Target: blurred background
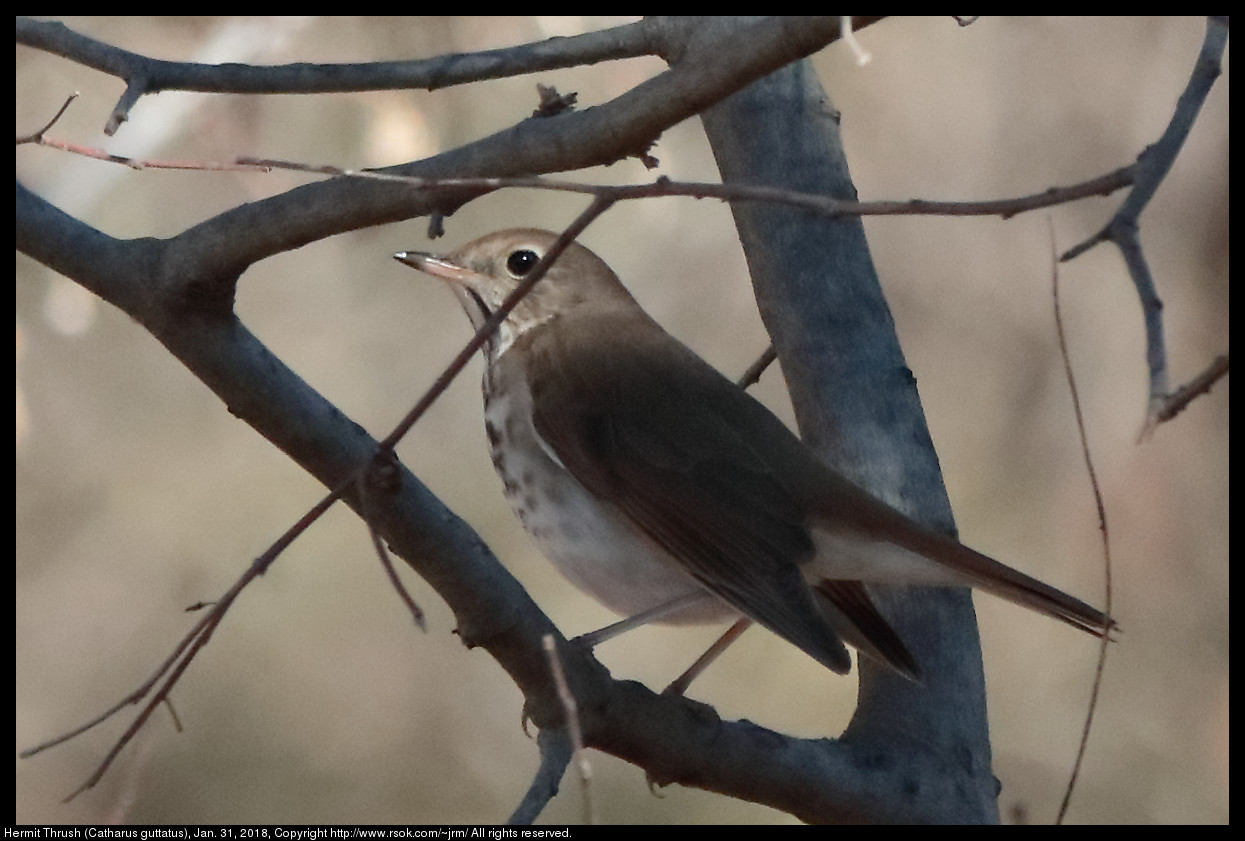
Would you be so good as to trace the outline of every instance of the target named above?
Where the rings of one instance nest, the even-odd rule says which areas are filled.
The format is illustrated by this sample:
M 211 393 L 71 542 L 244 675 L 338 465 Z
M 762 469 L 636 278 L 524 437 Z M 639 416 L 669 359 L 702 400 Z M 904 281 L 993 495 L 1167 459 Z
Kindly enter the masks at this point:
M 185 732 L 159 712 L 97 789 L 64 804 L 129 722 L 129 713 L 44 755 L 16 762 L 16 822 L 497 822 L 511 813 L 537 765 L 537 747 L 520 730 L 521 695 L 486 653 L 462 648 L 447 607 L 403 565 L 405 582 L 428 615 L 428 634 L 414 632 L 355 515 L 338 508 L 307 533 L 240 599 L 172 696 Z M 16 752 L 90 719 L 141 684 L 196 619 L 184 607 L 218 597 L 268 544 L 322 496 L 323 489 L 239 420 L 129 318 L 22 255 L 16 257 Z M 1147 385 L 1140 306 L 1116 249 L 1102 246 L 1061 269 L 1065 320 L 1112 536 L 1115 611 L 1125 631 L 1112 650 L 1090 751 L 1068 819 L 1079 823 L 1228 821 L 1228 380 L 1139 445 Z M 861 199 L 993 199 L 1074 183 L 1128 164 L 1163 131 L 1200 49 L 1203 18 L 985 18 L 965 29 L 948 18 L 889 19 L 859 34 L 874 61 L 861 69 L 840 43 L 813 59 L 837 109 Z M 870 245 L 920 391 L 964 542 L 1097 604 L 1102 602 L 1101 543 L 1053 328 L 1047 213 L 1010 219 L 869 218 Z M 142 99 L 113 139 L 101 131 L 124 83 L 20 45 L 16 57 L 16 133 L 33 132 L 76 90 L 81 96 L 50 134 L 124 155 L 228 161 L 243 154 L 349 167 L 382 166 L 431 155 L 512 125 L 537 106 L 536 82 L 579 93 L 580 108 L 604 103 L 665 68 L 652 57 L 428 91 L 265 97 L 167 93 Z M 390 259 L 397 249 L 446 250 L 502 226 L 563 227 L 585 204 L 584 197 L 511 190 L 477 200 L 446 221 L 446 237 L 430 244 L 424 220 L 344 234 L 262 262 L 240 280 L 238 314 L 288 365 L 373 435 L 384 436 L 470 335 L 469 325 L 449 291 Z M 493 48 L 617 25 L 626 18 L 99 18 L 64 18 L 77 32 L 160 59 L 268 64 L 406 59 Z M 737 376 L 766 345 L 728 209 L 715 202 L 667 199 L 620 205 L 581 238 L 608 261 L 652 314 L 726 374 Z M 1077 749 L 1097 653 L 1094 642 L 1058 623 L 978 595 L 995 762 L 1004 820 L 1052 820 Z M 1142 240 L 1163 297 L 1172 385 L 1185 382 L 1228 347 L 1228 63 L 1171 173 L 1142 219 Z M 482 535 L 566 634 L 581 634 L 615 618 L 560 579 L 511 518 L 486 452 L 475 362 L 398 449 L 402 460 Z M 169 236 L 232 206 L 290 189 L 307 175 L 143 171 L 26 146 L 17 150 L 17 178 L 57 206 L 114 237 Z M 852 713 L 856 688 L 764 631 L 752 630 L 691 691 L 721 713 L 806 737 L 837 736 Z M 678 786 L 651 794 L 640 769 L 594 751 L 595 798 L 602 822 L 791 822 L 766 808 Z M 720 630 L 645 628 L 597 649 L 612 673 L 660 688 L 685 667 Z M 657 174 L 633 160 L 573 176 L 584 181 L 718 180 L 698 120 L 667 131 L 655 148 Z M 1118 195 L 1051 210 L 1060 251 L 1098 230 L 1119 203 Z M 580 821 L 580 785 L 570 775 L 542 821 Z M 776 368 L 756 393 L 788 419 L 789 409 Z

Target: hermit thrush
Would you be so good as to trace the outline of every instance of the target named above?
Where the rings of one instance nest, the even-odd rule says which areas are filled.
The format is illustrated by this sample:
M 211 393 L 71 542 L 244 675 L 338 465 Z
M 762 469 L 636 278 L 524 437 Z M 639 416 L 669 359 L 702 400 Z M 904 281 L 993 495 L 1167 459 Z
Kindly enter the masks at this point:
M 1115 623 L 1087 604 L 920 525 L 828 467 L 771 412 L 666 332 L 641 309 L 608 266 L 587 248 L 573 243 L 508 316 L 484 347 L 487 364 L 483 381 L 486 427 L 494 464 L 514 512 L 542 550 L 571 582 L 622 615 L 673 623 L 711 622 L 746 616 L 775 632 L 835 672 L 848 673 L 851 662 L 844 641 L 913 678 L 920 669 L 900 638 L 874 606 L 867 586 L 874 583 L 977 587 L 1102 637 Z M 402 251 L 395 259 L 449 282 L 477 329 L 534 266 L 556 237 L 550 232 L 521 228 L 488 235 L 446 256 Z

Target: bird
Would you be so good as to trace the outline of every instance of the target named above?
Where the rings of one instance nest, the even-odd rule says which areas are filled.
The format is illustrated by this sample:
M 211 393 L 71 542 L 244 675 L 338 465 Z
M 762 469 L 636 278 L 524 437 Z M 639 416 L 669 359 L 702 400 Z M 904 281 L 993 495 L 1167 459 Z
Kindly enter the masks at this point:
M 645 623 L 692 624 L 748 619 L 767 628 L 834 672 L 848 675 L 852 662 L 847 646 L 920 682 L 921 666 L 873 601 L 871 585 L 963 586 L 981 589 L 1102 638 L 1117 624 L 1106 613 L 913 520 L 828 465 L 771 411 L 662 328 L 642 309 L 608 265 L 584 245 L 572 241 L 481 347 L 486 361 L 482 384 L 486 432 L 493 462 L 512 510 L 541 550 L 571 583 L 626 619 L 618 627 Z M 553 232 L 523 227 L 492 233 L 445 255 L 400 251 L 394 259 L 448 283 L 477 331 L 533 269 L 558 238 Z

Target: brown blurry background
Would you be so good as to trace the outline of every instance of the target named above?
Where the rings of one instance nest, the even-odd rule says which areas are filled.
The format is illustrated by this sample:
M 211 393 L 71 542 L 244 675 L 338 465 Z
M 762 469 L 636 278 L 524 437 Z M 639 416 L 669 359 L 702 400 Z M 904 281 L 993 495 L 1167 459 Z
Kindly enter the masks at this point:
M 404 566 L 404 580 L 428 614 L 429 633 L 414 632 L 354 514 L 335 509 L 244 594 L 173 695 L 184 733 L 161 711 L 97 789 L 63 805 L 125 727 L 129 714 L 47 754 L 16 762 L 16 822 L 494 822 L 506 818 L 538 763 L 535 745 L 519 730 L 521 696 L 487 654 L 461 647 L 448 608 Z M 182 608 L 220 595 L 257 554 L 322 495 L 323 489 L 240 421 L 129 318 L 20 254 L 16 260 L 16 752 L 92 717 L 142 683 L 195 619 Z M 1116 613 L 1125 631 L 1112 651 L 1089 755 L 1069 819 L 1086 822 L 1225 822 L 1228 818 L 1228 381 L 1138 446 L 1147 386 L 1140 308 L 1117 251 L 1103 246 L 1061 269 L 1067 325 L 1113 541 Z M 861 198 L 982 199 L 1025 194 L 1091 177 L 1131 162 L 1164 129 L 1199 51 L 1203 19 L 983 19 L 963 30 L 948 18 L 890 19 L 860 34 L 875 60 L 859 69 L 840 43 L 815 57 L 823 83 L 842 115 L 847 150 Z M 921 394 L 964 541 L 1094 603 L 1102 603 L 1101 545 L 1053 330 L 1046 213 L 1012 219 L 867 219 L 871 248 Z M 423 157 L 507 127 L 532 111 L 537 81 L 578 93 L 581 108 L 605 102 L 665 67 L 651 58 L 426 92 L 256 97 L 169 93 L 142 99 L 114 139 L 100 131 L 123 83 L 49 55 L 17 47 L 17 134 L 42 126 L 72 90 L 83 92 L 51 134 L 125 155 L 225 161 L 242 154 L 362 168 Z M 373 435 L 385 435 L 470 334 L 451 294 L 389 258 L 403 248 L 446 250 L 498 227 L 562 227 L 586 204 L 583 197 L 510 190 L 475 201 L 447 221 L 447 236 L 430 245 L 423 220 L 335 237 L 254 265 L 239 284 L 239 316 L 285 362 Z M 708 201 L 670 199 L 618 206 L 583 236 L 663 324 L 729 375 L 739 374 L 766 345 L 727 208 Z M 173 18 L 65 18 L 79 32 L 153 57 L 211 62 L 354 62 L 494 48 L 619 24 L 620 18 Z M 1074 758 L 1097 652 L 1091 640 L 1047 619 L 979 595 L 995 762 L 1004 817 L 1050 821 Z M 1172 172 L 1143 218 L 1142 238 L 1162 295 L 1173 386 L 1228 349 L 1228 64 Z M 404 462 L 475 527 L 567 635 L 585 632 L 614 618 L 560 579 L 511 518 L 485 451 L 476 361 L 398 449 Z M 18 149 L 17 178 L 53 203 L 114 237 L 169 236 L 222 210 L 305 182 L 299 175 L 139 171 L 43 149 Z M 837 735 L 850 716 L 856 688 L 767 633 L 753 629 L 690 693 L 722 713 L 807 737 Z M 792 819 L 765 808 L 677 786 L 651 795 L 640 769 L 594 752 L 595 796 L 603 822 L 766 822 Z M 597 650 L 614 674 L 659 687 L 683 669 L 720 629 L 640 629 Z M 668 132 L 653 151 L 671 179 L 717 180 L 704 135 L 694 119 Z M 1118 204 L 1119 196 L 1059 208 L 1050 213 L 1061 249 L 1095 232 Z M 579 782 L 570 775 L 543 821 L 580 820 Z M 634 159 L 575 178 L 624 183 L 654 178 Z M 779 374 L 770 372 L 757 393 L 789 418 Z

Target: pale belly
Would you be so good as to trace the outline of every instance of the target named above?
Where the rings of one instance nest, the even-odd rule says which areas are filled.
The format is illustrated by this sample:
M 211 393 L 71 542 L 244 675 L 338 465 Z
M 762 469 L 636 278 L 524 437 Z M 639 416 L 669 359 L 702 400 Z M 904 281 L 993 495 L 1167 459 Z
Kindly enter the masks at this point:
M 513 511 L 543 552 L 572 584 L 622 616 L 630 617 L 693 593 L 704 593 L 706 597 L 656 621 L 672 625 L 726 621 L 737 617 L 739 612 L 705 590 L 666 553 L 612 507 L 597 501 L 548 453 L 532 427 L 528 409 L 516 391 L 494 392 L 487 404 L 485 414 L 493 460 Z

